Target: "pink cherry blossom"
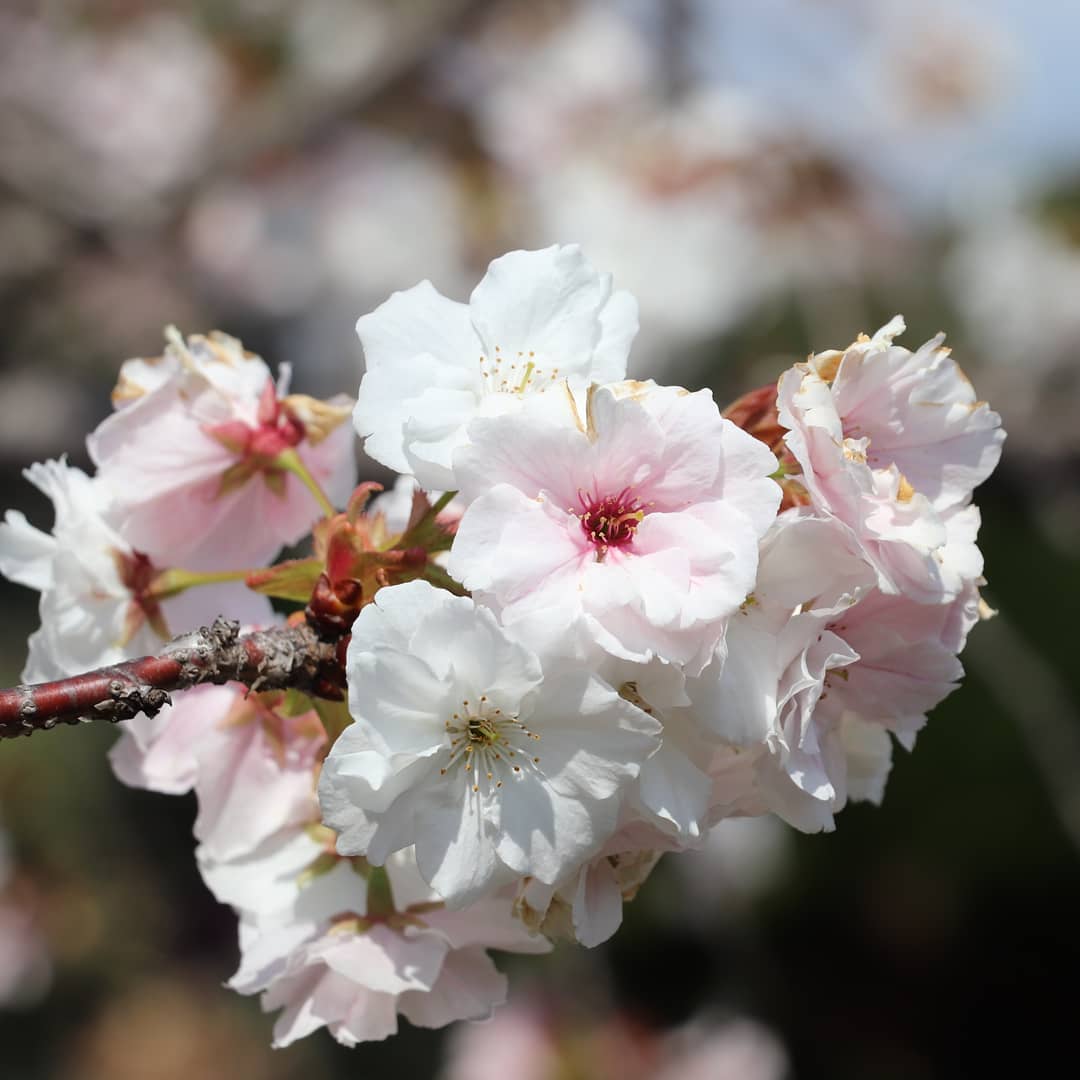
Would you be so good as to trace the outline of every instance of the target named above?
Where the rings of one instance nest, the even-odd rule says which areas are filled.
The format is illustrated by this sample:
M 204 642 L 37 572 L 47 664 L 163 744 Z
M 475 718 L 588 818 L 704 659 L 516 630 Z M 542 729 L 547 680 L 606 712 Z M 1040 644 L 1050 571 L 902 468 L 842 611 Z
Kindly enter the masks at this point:
M 174 701 L 152 718 L 142 714 L 120 725 L 123 734 L 108 754 L 113 771 L 122 782 L 130 786 L 167 794 L 182 794 L 192 789 L 198 777 L 198 747 L 223 721 L 243 690 L 237 683 L 222 686 L 202 685 L 174 695 Z
M 248 852 L 280 828 L 309 821 L 316 780 L 315 769 L 327 740 L 322 724 L 313 708 L 294 714 L 284 692 L 252 694 L 239 687 L 228 712 L 196 748 L 197 778 L 194 786 L 200 807 L 193 833 L 212 857 L 224 859 Z
M 702 723 L 754 761 L 758 786 L 767 806 L 797 827 L 809 830 L 831 827 L 833 813 L 845 801 L 843 755 L 832 728 L 816 711 L 830 675 L 837 676 L 858 660 L 858 654 L 832 629 L 874 581 L 872 569 L 845 545 L 848 533 L 839 523 L 788 512 L 781 516 L 763 542 L 759 575 L 752 598 L 729 625 L 726 658 L 707 667 L 687 688 Z
M 827 352 L 810 361 L 819 375 L 826 376 L 835 363 L 830 389 L 847 438 L 868 439 L 867 463 L 874 469 L 895 465 L 907 482 L 939 511 L 968 501 L 973 490 L 991 474 L 999 460 L 1005 435 L 999 415 L 976 397 L 973 386 L 943 344 L 945 334 L 939 334 L 913 352 L 892 342 L 906 327 L 899 315 L 870 339 L 860 338 L 839 357 Z
M 722 638 L 726 621 L 754 586 L 758 540 L 775 516 L 781 489 L 768 477 L 776 468 L 775 458 L 764 446 L 721 417 L 708 391 L 693 393 L 653 384 L 626 383 L 590 391 L 586 415 L 581 419 L 568 395 L 529 403 L 517 415 L 475 420 L 469 430 L 471 445 L 458 451 L 454 462 L 467 505 L 448 562 L 448 571 L 500 614 L 505 624 L 547 648 L 570 635 L 581 635 L 616 656 L 643 662 L 656 656 L 700 670 Z
M 98 479 L 114 499 L 119 529 L 131 544 L 157 561 L 190 569 L 219 570 L 263 565 L 284 545 L 298 541 L 323 513 L 309 490 L 277 462 L 283 452 L 294 450 L 333 503 L 343 505 L 356 481 L 348 398 L 325 402 L 287 393 L 288 368 L 276 386 L 264 361 L 245 351 L 237 340 L 216 332 L 208 337 L 173 338 L 159 359 L 130 361 L 124 365 L 114 397 L 119 410 L 100 425 L 87 441 L 90 454 L 98 468 Z
M 958 534 L 956 516 L 965 514 L 973 488 L 990 474 L 998 459 L 1003 436 L 998 415 L 976 399 L 970 385 L 937 337 L 913 354 L 891 342 L 905 326 L 898 316 L 871 339 L 863 336 L 843 353 L 835 350 L 816 355 L 785 373 L 779 383 L 778 403 L 780 424 L 790 429 L 784 441 L 802 469 L 801 478 L 815 507 L 848 525 L 879 572 L 883 588 L 931 604 L 957 596 L 982 569 L 973 545 L 974 532 L 964 525 Z
M 831 623 L 831 629 L 857 652 L 859 659 L 844 669 L 839 678 L 828 680 L 828 698 L 819 705 L 820 715 L 838 717 L 850 714 L 894 732 L 910 748 L 917 732 L 926 722 L 926 714 L 955 689 L 964 671 L 957 657 L 975 617 L 977 598 L 973 589 L 949 604 L 932 605 L 922 604 L 873 589 Z
M 963 671 L 956 657 L 979 613 L 978 593 L 974 585 L 949 603 L 927 604 L 881 591 L 851 532 L 835 519 L 819 519 L 802 510 L 783 513 L 764 541 L 758 582 L 752 600 L 729 627 L 726 659 L 687 685 L 702 722 L 753 760 L 757 785 L 766 806 L 801 829 L 832 828 L 833 814 L 850 798 L 880 800 L 891 761 L 890 731 L 909 749 L 930 710 L 954 689 Z
M 230 683 L 223 686 L 199 686 L 178 695 L 177 702 L 152 718 L 141 716 L 126 723 L 124 735 L 109 755 L 118 778 L 130 785 L 175 795 L 194 788 L 200 807 L 193 832 L 209 858 L 223 860 L 242 856 L 283 827 L 317 821 L 315 794 L 316 771 L 327 737 L 318 716 L 311 708 L 293 715 L 284 692 L 253 694 L 242 684 Z

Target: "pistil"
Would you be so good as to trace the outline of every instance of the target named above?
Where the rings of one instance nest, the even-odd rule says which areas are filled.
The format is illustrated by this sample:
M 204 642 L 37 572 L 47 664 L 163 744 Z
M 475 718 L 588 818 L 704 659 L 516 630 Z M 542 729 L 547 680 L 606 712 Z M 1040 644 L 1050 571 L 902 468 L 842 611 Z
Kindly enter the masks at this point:
M 596 560 L 602 562 L 611 548 L 624 549 L 632 544 L 637 528 L 645 516 L 648 508 L 626 487 L 616 495 L 602 496 L 590 495 L 580 490 L 578 496 L 582 510 L 580 517 L 582 531 L 597 551 Z
M 450 757 L 445 766 L 440 769 L 440 775 L 446 775 L 456 762 L 461 762 L 465 773 L 470 775 L 472 792 L 479 792 L 479 780 L 482 773 L 497 789 L 503 787 L 504 780 L 495 776 L 508 765 L 512 776 L 522 775 L 522 765 L 539 764 L 540 759 L 515 740 L 528 739 L 539 741 L 540 736 L 532 732 L 515 716 L 509 716 L 499 708 L 491 706 L 485 694 L 477 702 L 463 700 L 461 708 L 444 726 L 450 738 Z

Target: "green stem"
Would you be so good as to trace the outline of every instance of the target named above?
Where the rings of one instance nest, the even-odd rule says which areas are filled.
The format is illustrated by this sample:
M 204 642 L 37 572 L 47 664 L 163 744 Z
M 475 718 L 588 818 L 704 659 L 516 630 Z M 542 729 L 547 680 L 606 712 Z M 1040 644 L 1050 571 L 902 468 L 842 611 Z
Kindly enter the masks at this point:
M 303 462 L 294 447 L 281 452 L 273 461 L 274 466 L 292 473 L 307 487 L 322 509 L 327 517 L 334 517 L 338 512 L 314 477 Z
M 429 514 L 433 517 L 437 516 L 452 500 L 458 493 L 455 491 L 445 492 L 434 504 Z
M 162 572 L 153 579 L 148 590 L 148 595 L 159 600 L 174 596 L 190 588 L 206 585 L 235 581 L 243 581 L 251 571 L 246 569 L 214 572 L 201 572 L 172 568 Z
M 367 901 L 366 906 L 368 918 L 377 918 L 392 915 L 396 910 L 390 880 L 385 868 L 371 866 L 367 875 Z

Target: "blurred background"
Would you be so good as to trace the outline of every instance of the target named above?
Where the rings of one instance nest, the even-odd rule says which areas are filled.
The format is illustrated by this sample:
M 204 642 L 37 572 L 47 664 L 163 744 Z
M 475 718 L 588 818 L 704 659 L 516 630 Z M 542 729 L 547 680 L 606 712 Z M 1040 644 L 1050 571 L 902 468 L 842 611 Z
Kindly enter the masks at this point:
M 722 404 L 816 349 L 839 347 L 904 312 L 911 349 L 942 328 L 978 389 L 1002 414 L 1010 436 L 999 472 L 979 493 L 990 600 L 1001 616 L 972 633 L 966 686 L 938 709 L 913 755 L 899 753 L 883 807 L 849 807 L 833 835 L 804 837 L 769 820 L 724 823 L 706 852 L 664 859 L 609 946 L 510 965 L 513 1003 L 494 1023 L 441 1034 L 408 1030 L 390 1043 L 343 1050 L 323 1032 L 283 1052 L 269 1050 L 271 1019 L 219 986 L 237 961 L 234 918 L 201 885 L 192 856 L 194 801 L 125 790 L 104 757 L 116 733 L 85 727 L 0 746 L 0 1070 L 3 1080 L 142 1080 L 322 1077 L 560 1080 L 899 1078 L 1057 1074 L 1044 1062 L 1072 1060 L 1080 951 L 1080 672 L 1074 614 L 1080 597 L 1080 6 L 1021 0 L 276 0 L 2 0 L 0 15 L 0 500 L 48 528 L 48 506 L 19 475 L 28 462 L 65 453 L 85 467 L 84 435 L 109 411 L 108 392 L 123 358 L 160 352 L 162 326 L 230 331 L 273 364 L 290 361 L 301 392 L 354 392 L 363 367 L 352 324 L 395 290 L 429 277 L 442 292 L 464 300 L 491 258 L 509 249 L 575 241 L 641 303 L 634 375 L 713 389 Z M 1 583 L 0 676 L 15 683 L 37 618 L 34 595 Z

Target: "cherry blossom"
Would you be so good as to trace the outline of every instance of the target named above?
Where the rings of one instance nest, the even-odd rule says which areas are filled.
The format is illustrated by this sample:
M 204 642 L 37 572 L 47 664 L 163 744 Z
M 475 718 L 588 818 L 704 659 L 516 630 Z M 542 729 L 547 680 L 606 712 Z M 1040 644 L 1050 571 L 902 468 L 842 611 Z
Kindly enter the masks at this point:
M 487 1018 L 506 999 L 507 983 L 483 948 L 491 933 L 491 903 L 482 901 L 465 913 L 451 913 L 435 920 L 430 916 L 389 918 L 369 926 L 363 917 L 338 919 L 327 933 L 293 951 L 284 972 L 272 981 L 260 999 L 264 1010 L 282 1009 L 274 1028 L 274 1046 L 285 1046 L 324 1025 L 339 1043 L 350 1047 L 361 1041 L 379 1040 L 397 1032 L 398 1013 L 419 1027 L 441 1027 L 455 1020 Z M 524 934 L 518 934 L 529 952 L 535 950 Z
M 844 352 L 833 350 L 817 354 L 781 376 L 778 399 L 780 424 L 790 429 L 784 440 L 802 469 L 801 478 L 815 507 L 838 518 L 851 528 L 880 573 L 883 588 L 931 603 L 956 597 L 963 587 L 964 568 L 973 564 L 973 552 L 949 533 L 948 516 L 966 508 L 973 490 L 996 466 L 1004 436 L 998 415 L 975 399 L 974 391 L 937 336 L 914 353 L 892 343 L 905 326 L 899 315 L 869 339 L 864 334 Z
M 671 839 L 656 846 L 692 844 L 698 841 L 707 827 L 712 784 L 707 768 L 713 753 L 711 733 L 698 722 L 685 688 L 686 678 L 679 667 L 656 659 L 644 665 L 608 656 L 598 661 L 598 671 L 628 700 L 661 723 L 660 745 L 643 764 L 631 800 L 635 816 Z
M 117 529 L 112 501 L 100 482 L 61 460 L 35 464 L 25 471 L 26 478 L 54 502 L 55 522 L 51 535 L 34 528 L 20 512 L 9 511 L 0 527 L 0 572 L 12 580 L 41 592 L 41 628 L 31 636 L 24 680 L 35 681 L 71 675 L 129 657 L 156 652 L 165 640 L 224 614 L 248 623 L 271 622 L 270 603 L 236 583 L 219 584 L 214 590 L 193 588 L 175 594 L 163 576 L 165 568 L 131 546 Z
M 198 745 L 195 789 L 200 808 L 193 830 L 203 849 L 213 857 L 224 858 L 248 851 L 283 826 L 308 821 L 315 783 L 314 767 L 320 759 L 327 736 L 314 709 L 293 710 L 284 692 L 251 694 L 236 686 L 228 712 Z
M 182 794 L 194 788 L 199 772 L 198 750 L 200 745 L 224 720 L 243 688 L 235 684 L 222 686 L 205 685 L 191 688 L 152 718 L 142 714 L 123 724 L 121 737 L 110 750 L 109 757 L 114 772 L 121 781 L 130 786 L 167 794 Z
M 669 836 L 651 827 L 631 820 L 611 837 L 600 854 L 577 868 L 557 885 L 550 885 L 528 876 L 519 883 L 515 911 L 525 925 L 541 932 L 553 940 L 571 940 L 587 947 L 593 947 L 609 939 L 621 925 L 624 902 L 632 899 L 651 873 L 663 853 L 676 847 Z
M 458 490 L 453 452 L 468 441 L 467 426 L 474 417 L 515 411 L 520 402 L 568 380 L 574 390 L 625 377 L 628 350 L 638 327 L 636 301 L 627 293 L 613 291 L 611 276 L 594 270 L 576 245 L 508 253 L 492 263 L 467 305 L 445 298 L 427 281 L 393 297 L 356 323 L 367 363 L 353 419 L 370 457 L 402 473 L 412 473 L 423 488 Z
M 509 897 L 487 897 L 463 912 L 447 912 L 420 878 L 410 850 L 391 855 L 385 870 L 370 868 L 366 860 L 340 857 L 332 852 L 332 833 L 319 825 L 283 828 L 254 851 L 236 859 L 219 862 L 203 847 L 199 866 L 217 898 L 234 904 L 240 911 L 241 966 L 229 984 L 243 994 L 261 993 L 264 1010 L 282 1009 L 274 1029 L 275 1045 L 284 1046 L 324 1025 L 344 1045 L 384 1037 L 396 1031 L 399 1012 L 418 1026 L 439 1027 L 454 1020 L 484 1018 L 506 997 L 506 981 L 486 954 L 486 948 L 542 953 L 550 946 L 512 918 Z
M 394 851 L 415 843 L 419 872 L 441 896 L 458 907 L 525 873 L 552 885 L 598 850 L 617 825 L 618 796 L 639 772 L 642 760 L 656 747 L 657 723 L 583 666 L 566 660 L 544 669 L 536 655 L 508 637 L 491 612 L 418 581 L 382 590 L 355 622 L 348 655 L 350 707 L 355 721 L 336 742 L 324 766 L 319 790 L 325 822 L 340 832 L 339 852 L 364 854 L 378 866 Z
M 644 662 L 656 656 L 699 671 L 722 639 L 725 623 L 753 588 L 759 539 L 775 516 L 781 490 L 770 478 L 777 461 L 764 446 L 721 417 L 709 392 L 627 382 L 590 392 L 583 419 L 565 395 L 558 401 L 538 402 L 515 415 L 476 420 L 470 427 L 471 445 L 457 452 L 456 470 L 467 505 L 448 562 L 449 572 L 499 613 L 506 625 L 547 644 L 576 632 L 618 657 Z
M 51 460 L 25 473 L 56 508 L 51 534 L 11 511 L 0 526 L 0 572 L 41 592 L 41 627 L 31 638 L 25 679 L 77 676 L 58 684 L 3 691 L 0 735 L 11 736 L 100 709 L 131 716 L 109 756 L 121 781 L 162 793 L 195 793 L 196 862 L 209 891 L 236 913 L 241 960 L 228 985 L 275 1013 L 274 1044 L 282 1047 L 323 1027 L 345 1046 L 390 1036 L 403 1018 L 420 1027 L 490 1017 L 508 989 L 487 950 L 542 952 L 563 938 L 590 947 L 607 940 L 663 855 L 715 847 L 739 818 L 811 832 L 829 829 L 847 801 L 882 799 L 896 739 L 905 749 L 964 673 L 958 657 L 986 606 L 975 489 L 996 467 L 1005 433 L 936 337 L 913 353 L 894 344 L 902 319 L 840 351 L 819 352 L 721 414 L 709 393 L 624 379 L 637 305 L 571 245 L 497 258 L 466 305 L 445 299 L 427 282 L 392 297 L 357 324 L 368 362 L 353 418 L 372 456 L 402 473 L 391 491 L 355 481 L 347 398 L 324 402 L 288 393 L 288 367 L 275 382 L 265 364 L 224 334 L 170 339 L 164 357 L 123 364 L 112 416 L 89 438 L 96 476 Z M 754 1029 L 736 1039 L 703 1028 L 654 1042 L 656 1075 L 779 1074 L 784 1054 Z M 267 631 L 236 642 L 227 623 L 162 649 L 161 644 L 221 614 Z M 264 568 L 282 545 L 307 539 L 309 551 Z M 0 904 L 0 951 L 21 962 L 8 943 L 8 909 Z M 266 596 L 295 605 L 292 615 L 275 615 Z M 194 686 L 159 710 L 163 693 Z
M 288 393 L 289 369 L 285 366 L 277 385 L 261 359 L 245 351 L 236 339 L 216 333 L 185 340 L 173 333 L 163 356 L 153 360 L 132 360 L 122 367 L 114 398 L 118 410 L 88 437 L 88 450 L 98 470 L 97 479 L 114 500 L 119 528 L 130 543 L 156 560 L 190 569 L 217 570 L 262 566 L 284 545 L 300 540 L 325 510 L 294 472 L 302 468 L 323 487 L 330 502 L 343 505 L 356 480 L 348 426 L 349 399 L 340 396 L 329 403 Z
M 872 589 L 835 621 L 834 631 L 858 653 L 859 660 L 845 669 L 841 678 L 831 681 L 827 700 L 819 704 L 819 714 L 840 718 L 845 715 L 882 725 L 910 747 L 926 720 L 926 714 L 957 687 L 964 670 L 957 656 L 966 640 L 968 631 L 977 619 L 978 595 L 973 586 L 968 593 L 947 604 L 927 605 Z
M 832 627 L 875 581 L 870 566 L 844 546 L 845 530 L 834 522 L 784 514 L 764 540 L 758 580 L 752 597 L 729 626 L 726 656 L 721 664 L 710 665 L 687 689 L 702 723 L 754 759 L 760 788 L 768 806 L 797 827 L 812 830 L 831 826 L 833 810 L 842 805 L 842 756 L 830 725 L 823 723 L 815 711 L 831 677 L 838 678 L 860 657 Z

